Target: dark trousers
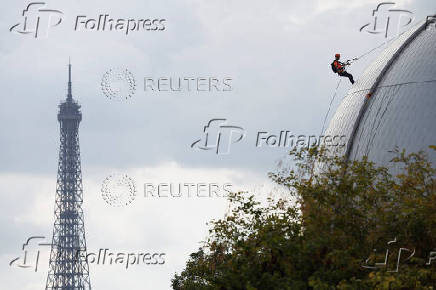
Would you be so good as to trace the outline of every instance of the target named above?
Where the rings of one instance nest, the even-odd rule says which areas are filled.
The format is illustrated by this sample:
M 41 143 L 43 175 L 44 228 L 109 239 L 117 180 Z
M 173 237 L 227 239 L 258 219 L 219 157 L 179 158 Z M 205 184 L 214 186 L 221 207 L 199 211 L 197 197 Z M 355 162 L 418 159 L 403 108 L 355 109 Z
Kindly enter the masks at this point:
M 354 84 L 354 80 L 352 75 L 345 71 L 338 73 L 340 76 L 344 77 L 348 77 L 351 83 Z

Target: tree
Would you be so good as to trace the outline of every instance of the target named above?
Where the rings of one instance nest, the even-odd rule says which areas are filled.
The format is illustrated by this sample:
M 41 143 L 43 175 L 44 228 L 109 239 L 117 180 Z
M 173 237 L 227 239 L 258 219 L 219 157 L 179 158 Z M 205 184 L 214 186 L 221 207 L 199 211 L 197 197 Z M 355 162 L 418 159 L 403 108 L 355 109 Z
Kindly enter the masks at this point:
M 255 200 L 254 196 L 247 196 L 240 192 L 231 194 L 229 198 L 233 210 L 222 219 L 212 221 L 208 238 L 197 252 L 191 254 L 184 270 L 173 278 L 172 285 L 174 290 L 207 289 L 377 289 L 435 289 L 436 278 L 436 169 L 431 166 L 423 152 L 408 154 L 396 150 L 396 156 L 392 161 L 401 167 L 400 174 L 392 176 L 387 168 L 377 166 L 366 159 L 348 162 L 340 157 L 328 155 L 323 149 L 314 148 L 291 151 L 296 164 L 296 168 L 285 174 L 279 173 L 269 174 L 273 180 L 289 189 L 289 199 L 270 199 L 265 207 Z

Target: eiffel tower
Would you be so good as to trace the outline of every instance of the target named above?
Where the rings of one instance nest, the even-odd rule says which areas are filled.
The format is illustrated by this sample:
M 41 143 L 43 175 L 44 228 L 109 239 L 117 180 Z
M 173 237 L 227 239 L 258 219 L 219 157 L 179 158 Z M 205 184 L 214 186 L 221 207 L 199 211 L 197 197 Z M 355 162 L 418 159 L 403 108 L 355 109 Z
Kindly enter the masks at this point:
M 69 77 L 67 98 L 59 106 L 58 120 L 60 124 L 60 144 L 55 205 L 55 209 L 54 213 L 55 217 L 49 264 L 49 268 L 46 286 L 46 290 L 86 290 L 91 289 L 89 273 L 89 266 L 86 258 L 86 246 L 83 211 L 82 209 L 83 195 L 78 128 L 82 117 L 80 106 L 72 97 L 71 68 L 70 62 L 68 68 Z

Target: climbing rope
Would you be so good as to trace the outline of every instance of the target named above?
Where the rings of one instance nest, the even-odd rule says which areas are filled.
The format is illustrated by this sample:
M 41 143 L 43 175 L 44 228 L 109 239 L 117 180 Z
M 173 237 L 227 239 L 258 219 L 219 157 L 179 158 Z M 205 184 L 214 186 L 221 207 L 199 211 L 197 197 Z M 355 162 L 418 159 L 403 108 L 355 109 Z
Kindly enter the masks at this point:
M 392 38 L 371 49 L 363 54 L 357 57 L 350 60 L 349 61 L 353 62 L 361 59 L 368 55 L 377 49 L 387 44 L 401 36 L 404 32 Z
M 386 44 L 394 39 L 392 39 L 387 42 L 383 42 L 383 43 L 377 46 L 366 52 L 360 56 L 352 59 L 352 61 L 356 61 L 359 60 L 364 57 L 368 55 L 372 52 L 381 47 L 385 45 L 388 45 Z
M 357 61 L 363 58 L 379 48 L 385 45 L 401 36 L 404 32 L 395 37 L 388 40 L 389 41 L 384 42 L 377 46 L 373 48 L 359 56 L 350 60 L 348 60 L 347 59 L 346 64 L 349 65 L 353 62 Z M 338 82 L 332 98 L 329 105 L 327 113 L 326 113 L 322 127 L 321 134 L 323 134 L 324 129 L 326 121 L 328 117 L 332 105 L 335 98 L 337 94 L 338 89 L 341 82 L 341 77 Z
M 339 81 L 338 82 L 335 90 L 330 102 L 327 113 L 326 113 L 323 124 L 320 135 L 322 135 L 324 130 L 325 124 L 332 106 L 334 100 L 337 94 L 338 89 L 341 82 L 342 78 L 339 77 Z
M 399 83 L 392 84 L 388 85 L 383 85 L 377 86 L 373 89 L 386 88 L 395 87 L 400 86 L 412 84 L 432 83 L 435 82 L 436 82 L 436 80 L 427 80 L 423 81 L 414 81 Z M 361 90 L 353 91 L 353 93 L 359 93 L 364 91 L 368 91 L 370 89 L 363 89 Z

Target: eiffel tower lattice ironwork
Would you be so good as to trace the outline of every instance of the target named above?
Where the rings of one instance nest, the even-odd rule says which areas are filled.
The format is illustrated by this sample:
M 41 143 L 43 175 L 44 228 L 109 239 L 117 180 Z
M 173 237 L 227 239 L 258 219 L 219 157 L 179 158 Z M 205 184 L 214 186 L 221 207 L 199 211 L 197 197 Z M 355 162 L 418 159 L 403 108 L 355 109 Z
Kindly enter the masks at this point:
M 46 290 L 86 290 L 91 289 L 88 263 L 86 259 L 86 246 L 83 209 L 82 211 L 83 194 L 79 140 L 79 124 L 82 118 L 79 104 L 72 98 L 71 79 L 71 63 L 68 67 L 69 77 L 67 99 L 59 105 L 58 120 L 60 124 L 60 145 L 57 180 L 55 203 L 55 209 L 54 213 L 55 217 L 48 273 L 46 285 Z

